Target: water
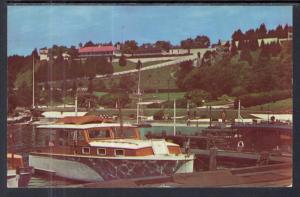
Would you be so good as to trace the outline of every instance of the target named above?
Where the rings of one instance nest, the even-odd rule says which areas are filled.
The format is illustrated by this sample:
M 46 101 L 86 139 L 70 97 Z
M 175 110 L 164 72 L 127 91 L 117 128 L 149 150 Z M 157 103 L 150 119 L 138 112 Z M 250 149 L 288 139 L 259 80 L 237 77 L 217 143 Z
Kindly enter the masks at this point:
M 13 144 L 8 142 L 8 151 L 12 151 L 23 156 L 25 165 L 28 165 L 28 154 L 33 148 L 44 146 L 46 143 L 46 139 L 48 134 L 47 131 L 37 130 L 34 126 L 30 125 L 20 124 L 9 124 L 8 127 L 8 134 L 13 132 L 14 138 Z M 35 174 L 32 178 L 28 186 L 29 187 L 51 187 L 71 185 L 77 184 L 81 182 L 79 182 L 63 179 L 64 178 L 51 177 L 44 175 L 39 175 Z M 160 133 L 164 132 L 167 134 L 173 134 L 173 126 L 155 126 L 148 128 L 141 128 L 140 131 L 142 139 L 145 139 L 145 135 L 149 132 L 153 133 Z M 191 127 L 177 126 L 176 129 L 177 133 L 186 134 L 194 134 L 201 131 L 204 127 Z

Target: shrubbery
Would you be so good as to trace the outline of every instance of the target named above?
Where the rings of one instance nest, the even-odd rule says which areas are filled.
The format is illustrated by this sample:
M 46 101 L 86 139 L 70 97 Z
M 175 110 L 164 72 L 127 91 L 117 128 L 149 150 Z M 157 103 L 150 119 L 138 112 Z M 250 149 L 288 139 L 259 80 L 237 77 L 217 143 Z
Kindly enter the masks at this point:
M 162 110 L 158 110 L 160 111 L 155 112 L 153 116 L 154 120 L 163 120 L 164 116 L 164 111 Z

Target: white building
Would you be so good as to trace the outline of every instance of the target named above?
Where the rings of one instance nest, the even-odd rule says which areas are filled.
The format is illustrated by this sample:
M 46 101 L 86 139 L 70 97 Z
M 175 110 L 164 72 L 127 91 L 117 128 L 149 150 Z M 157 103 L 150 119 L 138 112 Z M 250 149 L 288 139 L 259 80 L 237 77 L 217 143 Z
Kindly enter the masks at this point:
M 72 57 L 66 52 L 65 51 L 62 55 L 62 56 L 64 60 L 68 60 Z
M 47 48 L 43 48 L 39 50 L 40 60 L 40 61 L 44 60 L 49 61 L 49 55 L 48 57 L 49 50 Z

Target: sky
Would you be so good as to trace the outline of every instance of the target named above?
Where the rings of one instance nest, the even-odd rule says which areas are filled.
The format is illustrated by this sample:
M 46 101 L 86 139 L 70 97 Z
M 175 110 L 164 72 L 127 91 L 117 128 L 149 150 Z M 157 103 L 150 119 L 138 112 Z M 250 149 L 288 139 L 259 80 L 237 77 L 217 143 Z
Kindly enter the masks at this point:
M 146 6 L 128 5 L 124 6 L 118 5 L 88 5 L 84 6 L 80 5 L 30 5 L 15 5 L 8 7 L 7 29 L 8 39 L 8 55 L 29 55 L 34 48 L 50 47 L 55 44 L 69 47 L 73 45 L 77 47 L 79 43 L 84 43 L 90 40 L 94 42 L 114 42 L 129 40 L 136 40 L 139 45 L 143 43 L 152 43 L 158 40 L 165 40 L 170 42 L 175 45 L 180 44 L 180 41 L 187 38 L 194 38 L 198 35 L 206 35 L 210 38 L 212 43 L 216 43 L 218 39 L 225 40 L 229 40 L 233 32 L 238 29 L 245 31 L 251 28 L 257 28 L 263 22 L 268 29 L 275 28 L 279 24 L 285 25 L 286 24 L 292 25 L 292 6 L 212 6 L 178 5 L 172 6 L 166 5 Z

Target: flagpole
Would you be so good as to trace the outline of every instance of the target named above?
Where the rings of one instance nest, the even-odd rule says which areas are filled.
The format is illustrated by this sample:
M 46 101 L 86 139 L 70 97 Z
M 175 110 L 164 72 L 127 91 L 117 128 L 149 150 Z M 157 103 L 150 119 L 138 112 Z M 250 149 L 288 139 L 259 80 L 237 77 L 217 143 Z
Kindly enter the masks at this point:
M 33 88 L 32 95 L 32 106 L 34 110 L 35 107 L 35 102 L 34 93 L 35 95 L 34 86 L 34 73 L 35 69 L 34 60 L 34 54 L 32 54 L 33 56 L 33 69 L 32 78 L 33 82 L 32 80 L 33 87 L 31 88 Z

